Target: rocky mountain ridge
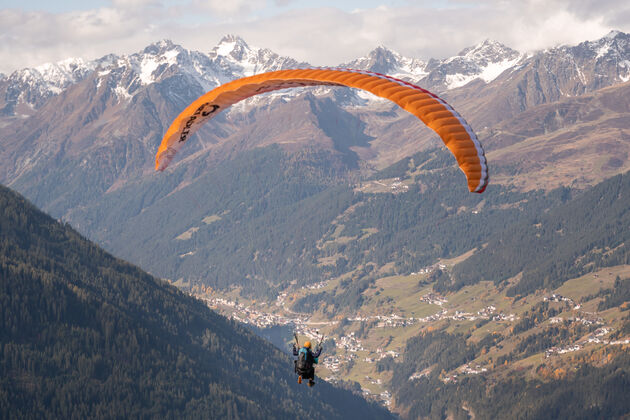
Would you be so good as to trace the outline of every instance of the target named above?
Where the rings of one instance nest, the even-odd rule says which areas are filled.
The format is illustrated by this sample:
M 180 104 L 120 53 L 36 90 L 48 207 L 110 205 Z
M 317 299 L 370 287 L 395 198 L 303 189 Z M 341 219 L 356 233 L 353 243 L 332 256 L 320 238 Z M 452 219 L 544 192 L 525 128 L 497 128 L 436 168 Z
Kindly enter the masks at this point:
M 119 74 L 115 89 L 121 99 L 129 98 L 142 86 L 161 81 L 176 72 L 180 72 L 189 76 L 205 90 L 210 89 L 235 78 L 263 72 L 305 65 L 287 57 L 281 57 L 267 49 L 249 47 L 242 38 L 229 35 L 224 37 L 208 54 L 188 50 L 165 39 L 148 46 L 142 51 L 134 54 L 119 56 L 111 54 L 92 61 L 71 58 L 57 63 L 48 63 L 37 67 L 15 71 L 11 75 L 0 78 L 0 90 L 4 93 L 2 113 L 6 116 L 16 112 L 16 106 L 25 105 L 38 109 L 47 99 L 59 94 L 70 86 L 82 82 L 88 75 L 97 74 L 99 81 L 111 74 Z
M 0 92 L 4 93 L 2 114 L 10 115 L 18 104 L 24 104 L 37 108 L 52 96 L 85 79 L 87 75 L 96 72 L 102 77 L 113 71 L 121 73 L 133 72 L 133 80 L 121 79 L 118 88 L 122 96 L 134 93 L 134 87 L 157 82 L 176 71 L 190 75 L 206 90 L 236 78 L 286 68 L 307 67 L 312 64 L 297 61 L 289 57 L 282 57 L 268 49 L 249 46 L 241 37 L 226 34 L 207 54 L 188 50 L 167 40 L 156 42 L 140 52 L 126 56 L 108 55 L 93 61 L 71 58 L 55 63 L 47 63 L 37 67 L 18 70 L 7 76 L 0 74 Z M 629 36 L 621 32 L 613 31 L 597 41 L 587 41 L 575 46 L 562 46 L 529 54 L 520 53 L 495 41 L 486 40 L 479 44 L 466 48 L 453 57 L 425 61 L 415 58 L 405 57 L 383 46 L 379 46 L 367 55 L 339 66 L 377 72 L 403 78 L 438 91 L 449 90 L 464 86 L 477 78 L 489 83 L 506 70 L 517 71 L 532 62 L 564 61 L 571 74 L 577 75 L 583 90 L 591 90 L 616 83 L 630 80 Z M 560 92 L 569 95 L 578 93 L 579 88 Z
M 73 145 L 87 143 L 91 146 L 126 148 L 118 139 L 128 137 L 141 141 L 145 155 L 140 162 L 124 159 L 125 172 L 148 171 L 151 166 L 149 155 L 169 121 L 192 99 L 223 82 L 260 72 L 308 65 L 263 49 L 249 46 L 241 37 L 226 36 L 208 54 L 185 49 L 166 40 L 154 43 L 138 53 L 127 56 L 110 55 L 90 62 L 74 59 L 15 72 L 0 79 L 0 134 L 3 144 L 15 142 L 0 180 L 11 185 L 26 171 L 36 170 L 37 163 L 53 164 L 52 157 L 62 148 L 48 144 L 57 138 L 66 143 L 64 150 L 76 150 Z M 384 47 L 378 47 L 367 56 L 348 63 L 344 66 L 392 74 L 442 93 L 477 129 L 483 139 L 484 129 L 534 106 L 559 100 L 623 82 L 630 77 L 630 35 L 612 31 L 607 37 L 573 46 L 565 46 L 526 55 L 489 40 L 464 50 L 454 57 L 426 62 L 402 56 Z M 314 92 L 318 97 L 331 95 L 332 102 L 345 108 L 360 120 L 356 128 L 375 140 L 361 147 L 354 146 L 353 152 L 371 166 L 382 167 L 410 154 L 407 150 L 434 139 L 434 135 L 413 122 L 407 114 L 369 94 L 345 90 L 321 89 Z M 267 118 L 258 118 L 259 109 L 242 106 L 231 110 L 229 123 L 225 114 L 216 120 L 212 130 L 202 130 L 203 144 L 188 148 L 191 155 L 233 137 L 241 138 L 245 149 L 261 145 L 245 133 L 259 130 L 253 127 L 239 135 L 244 120 L 253 125 L 278 123 Z M 305 92 L 298 89 L 249 100 L 272 108 L 300 97 Z M 284 129 L 281 138 L 322 138 L 318 128 L 306 128 L 298 125 Z M 399 152 L 380 146 L 380 142 L 392 144 L 392 132 Z M 397 130 L 405 130 L 410 134 L 401 139 Z M 373 107 L 385 118 L 374 118 Z M 74 130 L 64 129 L 73 120 Z

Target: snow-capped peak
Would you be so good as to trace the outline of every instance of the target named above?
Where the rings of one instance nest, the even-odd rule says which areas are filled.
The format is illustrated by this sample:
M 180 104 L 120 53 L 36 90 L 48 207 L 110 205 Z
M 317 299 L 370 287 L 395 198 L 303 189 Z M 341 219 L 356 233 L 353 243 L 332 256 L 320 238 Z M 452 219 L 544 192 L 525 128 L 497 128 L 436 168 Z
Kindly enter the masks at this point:
M 25 69 L 20 72 L 14 72 L 11 77 L 26 84 L 38 86 L 38 90 L 43 94 L 47 92 L 58 93 L 69 85 L 77 82 L 83 79 L 95 66 L 93 62 L 86 62 L 79 58 L 70 58 L 56 63 L 47 63 L 31 69 Z
M 445 75 L 445 82 L 447 89 L 453 89 L 465 85 L 475 79 L 482 79 L 486 84 L 495 79 L 506 70 L 514 66 L 524 55 L 496 41 L 490 40 L 484 40 L 484 41 L 472 47 L 467 48 L 463 50 L 456 56 L 444 60 L 441 66 Z
M 546 53 L 555 53 L 559 51 L 568 54 L 575 56 L 592 57 L 593 55 L 596 59 L 605 58 L 603 59 L 623 60 L 627 58 L 630 53 L 630 35 L 616 30 L 610 32 L 602 38 L 596 40 L 583 42 L 575 46 L 561 46 L 543 51 Z
M 154 55 L 159 55 L 164 54 L 169 51 L 175 50 L 182 49 L 182 48 L 174 44 L 171 40 L 167 39 L 162 40 L 149 45 L 143 50 L 143 54 Z
M 218 85 L 237 78 L 263 72 L 300 66 L 307 67 L 308 63 L 300 63 L 288 57 L 282 57 L 269 50 L 249 46 L 242 38 L 232 35 L 227 35 L 208 54 L 188 50 L 168 40 L 162 40 L 148 46 L 138 53 L 120 56 L 108 55 L 98 60 L 88 61 L 72 58 L 56 63 L 50 63 L 17 71 L 2 80 L 14 87 L 8 91 L 16 94 L 6 98 L 6 103 L 16 104 L 22 102 L 36 108 L 49 97 L 60 93 L 69 86 L 80 81 L 96 70 L 96 87 L 109 86 L 122 99 L 128 99 L 139 89 L 177 73 L 185 74 L 196 81 L 202 89 L 209 90 Z
M 55 63 L 47 63 L 34 68 L 40 74 L 42 78 L 46 80 L 50 83 L 57 86 L 62 86 L 68 82 L 72 83 L 85 76 L 85 74 L 94 69 L 94 62 L 86 62 L 80 58 L 68 58 L 68 59 Z
M 607 68 L 617 68 L 617 79 L 624 82 L 630 80 L 630 35 L 619 31 L 611 31 L 605 36 L 597 40 L 584 42 L 575 47 L 567 48 L 573 55 L 581 57 L 594 57 L 597 66 L 600 66 L 599 72 L 605 73 Z
M 230 80 L 236 76 L 248 76 L 259 73 L 293 67 L 302 66 L 308 66 L 308 63 L 299 63 L 295 60 L 288 57 L 282 57 L 270 50 L 256 47 L 248 45 L 241 37 L 234 35 L 226 35 L 220 41 L 209 53 L 208 56 L 218 67 L 222 69 L 225 76 Z
M 132 65 L 142 85 L 147 85 L 156 81 L 162 72 L 155 72 L 159 69 L 163 70 L 171 66 L 179 64 L 179 59 L 180 55 L 185 55 L 185 50 L 181 47 L 173 43 L 169 40 L 163 40 L 152 44 L 147 47 L 140 53 L 126 57 L 122 57 L 117 63 L 123 66 L 128 64 Z
M 457 55 L 463 57 L 467 60 L 474 62 L 481 67 L 513 60 L 520 57 L 520 53 L 496 41 L 487 39 L 477 45 L 467 48 Z
M 344 67 L 352 68 L 380 73 L 411 81 L 418 81 L 427 74 L 426 69 L 426 63 L 417 59 L 405 57 L 398 53 L 389 49 L 384 46 L 378 46 L 367 55 L 342 65 Z
M 362 57 L 352 62 L 348 67 L 371 71 L 383 74 L 391 74 L 398 66 L 398 64 L 402 57 L 398 54 L 390 50 L 383 46 L 379 46 L 371 51 L 366 57 Z
M 237 61 L 242 61 L 253 50 L 249 46 L 241 37 L 234 35 L 225 35 L 220 41 L 208 54 L 211 59 L 222 56 L 231 58 Z
M 611 30 L 608 34 L 604 36 L 604 38 L 611 39 L 613 39 L 620 35 L 623 35 L 623 33 L 617 30 Z
M 60 93 L 69 86 L 84 79 L 97 65 L 93 62 L 86 62 L 79 58 L 70 58 L 59 62 L 43 64 L 35 68 L 28 68 L 13 72 L 10 76 L 0 77 L 0 81 L 7 84 L 9 88 L 5 92 L 4 100 L 6 104 L 4 112 L 9 113 L 14 112 L 16 106 L 20 103 L 25 103 L 32 109 L 44 103 L 50 97 Z
M 630 35 L 622 33 L 618 31 L 612 31 L 599 40 L 583 43 L 586 47 L 592 50 L 596 53 L 596 58 L 607 56 L 607 55 L 618 59 L 622 56 L 626 57 L 630 51 Z

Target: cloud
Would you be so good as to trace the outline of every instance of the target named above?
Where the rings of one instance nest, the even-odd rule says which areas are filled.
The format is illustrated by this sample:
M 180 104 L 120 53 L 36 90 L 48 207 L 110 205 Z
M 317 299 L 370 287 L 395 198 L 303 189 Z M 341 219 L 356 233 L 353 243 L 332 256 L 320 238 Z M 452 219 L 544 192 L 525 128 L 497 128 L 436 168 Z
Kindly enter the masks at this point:
M 406 55 L 426 59 L 453 56 L 464 48 L 489 38 L 494 39 L 521 51 L 534 50 L 567 43 L 574 44 L 585 40 L 601 37 L 611 29 L 602 15 L 576 14 L 559 4 L 553 8 L 545 7 L 538 1 L 523 2 L 514 7 L 511 2 L 458 2 L 458 7 L 428 8 L 410 6 L 406 7 L 382 7 L 349 11 L 330 8 L 318 8 L 307 10 L 295 10 L 242 25 L 225 25 L 226 31 L 241 34 L 245 39 L 283 54 L 318 65 L 333 65 L 348 61 L 365 54 L 378 45 L 384 45 Z
M 149 7 L 161 7 L 163 3 L 159 0 L 110 0 L 113 8 L 120 9 L 129 9 Z
M 427 2 L 399 2 L 394 6 L 366 7 L 361 8 L 303 7 L 304 2 L 285 0 L 193 0 L 177 6 L 167 6 L 173 2 L 154 0 L 112 0 L 109 7 L 77 12 L 63 13 L 28 12 L 0 8 L 0 71 L 7 73 L 16 69 L 77 56 L 90 59 L 110 53 L 122 54 L 138 51 L 150 43 L 167 38 L 190 49 L 209 51 L 224 34 L 231 33 L 242 35 L 247 42 L 316 65 L 337 65 L 366 54 L 378 45 L 384 45 L 405 55 L 425 59 L 452 56 L 466 47 L 490 38 L 522 51 L 546 48 L 562 44 L 573 44 L 603 36 L 612 29 L 630 32 L 630 3 L 610 0 L 528 0 L 517 2 L 502 0 L 453 0 L 441 2 L 441 7 L 433 7 Z
M 246 16 L 257 10 L 263 9 L 266 5 L 266 0 L 228 0 L 230 1 L 222 0 L 193 0 L 192 6 L 202 11 L 206 11 L 217 14 L 221 16 Z
M 103 8 L 85 11 L 57 14 L 42 12 L 26 12 L 13 9 L 0 10 L 0 27 L 4 28 L 0 36 L 0 71 L 9 72 L 18 68 L 37 66 L 45 62 L 58 61 L 68 57 L 83 57 L 89 59 L 96 58 L 112 52 L 128 52 L 132 48 L 139 48 L 154 40 L 157 34 L 151 33 L 151 15 L 156 15 L 152 9 L 145 8 L 134 10 L 119 8 Z

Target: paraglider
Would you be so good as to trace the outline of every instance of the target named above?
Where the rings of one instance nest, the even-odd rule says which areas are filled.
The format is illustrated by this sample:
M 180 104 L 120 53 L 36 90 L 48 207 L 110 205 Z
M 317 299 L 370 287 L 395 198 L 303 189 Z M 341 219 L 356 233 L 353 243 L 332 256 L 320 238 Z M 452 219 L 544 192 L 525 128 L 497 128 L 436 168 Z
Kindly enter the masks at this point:
M 241 78 L 224 84 L 206 93 L 192 103 L 174 120 L 164 136 L 156 156 L 156 170 L 163 171 L 188 138 L 205 123 L 227 107 L 252 96 L 276 90 L 297 87 L 326 85 L 331 86 L 343 86 L 361 89 L 390 100 L 417 117 L 438 134 L 455 157 L 460 168 L 467 178 L 468 187 L 470 192 L 483 193 L 488 183 L 488 170 L 484 151 L 476 135 L 467 123 L 450 105 L 433 93 L 407 82 L 383 74 L 359 70 L 335 68 L 309 68 L 307 69 L 279 70 Z
M 299 375 L 297 381 L 300 385 L 303 379 L 308 379 L 308 386 L 310 387 L 314 386 L 314 365 L 318 363 L 318 359 L 323 349 L 323 336 L 320 341 L 314 353 L 311 349 L 311 341 L 306 341 L 300 349 L 300 347 L 296 333 L 293 334 L 296 342 L 293 346 L 293 355 L 298 358 L 294 361 L 294 367 L 295 373 Z

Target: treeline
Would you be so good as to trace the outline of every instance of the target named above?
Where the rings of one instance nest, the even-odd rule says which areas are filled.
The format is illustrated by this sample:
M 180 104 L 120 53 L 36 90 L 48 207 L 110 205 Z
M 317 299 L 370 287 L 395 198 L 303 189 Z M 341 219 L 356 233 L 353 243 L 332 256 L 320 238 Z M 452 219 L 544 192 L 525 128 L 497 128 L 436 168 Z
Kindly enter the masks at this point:
M 523 273 L 521 280 L 507 291 L 509 296 L 526 295 L 540 288 L 556 288 L 565 281 L 603 267 L 630 263 L 630 214 L 627 210 L 628 202 L 627 198 L 630 193 L 630 174 L 622 174 L 609 179 L 586 191 L 579 196 L 546 213 L 542 212 L 502 231 L 493 236 L 486 247 L 453 268 L 454 288 L 484 280 L 490 280 L 499 283 L 519 273 Z
M 547 196 L 539 192 L 519 193 L 497 185 L 491 185 L 483 195 L 469 193 L 463 180 L 463 176 L 449 156 L 437 151 L 427 153 L 437 156 L 422 167 L 435 163 L 436 168 L 414 177 L 415 181 L 405 193 L 364 194 L 356 208 L 339 222 L 345 227 L 340 236 L 356 237 L 361 239 L 329 249 L 328 253 L 341 252 L 347 258 L 349 267 L 356 267 L 371 261 L 381 266 L 389 262 L 395 262 L 396 272 L 403 274 L 412 272 L 433 263 L 439 258 L 456 256 L 476 247 L 518 219 L 542 211 L 554 205 L 556 197 Z M 362 236 L 366 229 L 376 232 L 366 237 Z
M 390 418 L 386 411 L 346 391 L 335 389 L 320 381 L 315 389 L 300 388 L 295 382 L 290 359 L 255 335 L 209 310 L 205 304 L 150 276 L 135 267 L 113 257 L 84 239 L 68 226 L 56 222 L 4 187 L 0 187 L 0 418 L 221 418 L 232 419 L 255 418 L 345 418 L 348 411 L 364 418 Z
M 625 418 L 630 414 L 630 403 L 625 392 L 630 385 L 630 355 L 623 350 L 605 356 L 606 364 L 596 367 L 587 363 L 579 363 L 577 370 L 568 373 L 563 369 L 557 369 L 551 377 L 542 379 L 528 379 L 525 375 L 515 372 L 492 375 L 491 379 L 481 375 L 460 375 L 455 379 L 446 379 L 445 372 L 469 361 L 491 342 L 467 344 L 464 336 L 447 334 L 443 332 L 430 332 L 409 340 L 405 349 L 403 361 L 394 365 L 391 385 L 393 389 L 397 407 L 404 413 L 403 418 L 452 419 L 468 419 L 472 417 L 487 419 L 499 418 L 520 419 L 557 419 L 561 418 L 582 419 L 604 418 L 608 419 Z M 545 335 L 536 335 L 522 346 L 525 351 Z
M 474 248 L 505 229 L 516 220 L 533 217 L 568 199 L 571 195 L 565 190 L 559 190 L 546 194 L 538 191 L 522 193 L 493 184 L 484 195 L 470 194 L 462 181 L 463 175 L 456 169 L 452 156 L 442 150 L 432 150 L 414 155 L 373 176 L 374 180 L 394 176 L 405 177 L 421 168 L 420 174 L 414 176 L 414 181 L 406 193 L 355 193 L 352 210 L 346 212 L 336 220 L 337 226 L 343 226 L 343 231 L 331 230 L 320 241 L 327 245 L 313 251 L 318 258 L 339 256 L 334 270 L 328 272 L 335 275 L 373 264 L 381 266 L 394 261 L 393 274 L 407 274 L 434 263 L 438 258 L 453 257 Z M 336 237 L 351 238 L 351 240 L 335 241 Z M 451 286 L 445 281 L 443 288 L 446 292 Z
M 612 289 L 603 291 L 602 295 L 604 299 L 598 303 L 598 311 L 602 311 L 614 307 L 619 307 L 623 311 L 630 310 L 630 278 L 621 279 L 618 275 Z

